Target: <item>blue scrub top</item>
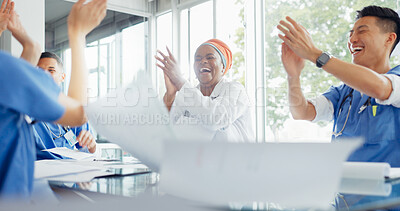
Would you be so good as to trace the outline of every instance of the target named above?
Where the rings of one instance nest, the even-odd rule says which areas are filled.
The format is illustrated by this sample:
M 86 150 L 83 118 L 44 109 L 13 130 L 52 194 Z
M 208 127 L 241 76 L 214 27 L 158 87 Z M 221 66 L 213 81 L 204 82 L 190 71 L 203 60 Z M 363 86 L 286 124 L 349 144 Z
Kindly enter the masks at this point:
M 363 95 L 358 91 L 354 89 L 352 100 L 352 104 L 348 119 L 343 131 L 342 135 L 336 138 L 332 136 L 332 141 L 339 140 L 342 138 L 361 137 L 365 138 L 365 143 L 359 149 L 352 153 L 348 159 L 350 161 L 377 162 L 387 162 L 393 167 L 400 167 L 400 108 L 389 105 L 382 105 L 377 103 L 374 98 L 370 98 L 370 103 L 367 103 L 369 96 Z M 333 130 L 335 130 L 335 125 L 338 124 L 335 132 L 339 132 L 343 128 L 349 109 L 351 97 L 348 97 L 342 107 L 342 111 L 339 116 L 340 105 L 350 92 L 351 88 L 344 84 L 339 86 L 331 88 L 323 95 L 332 102 L 334 109 L 334 126 Z M 387 74 L 394 74 L 400 76 L 400 65 L 390 70 Z M 360 109 L 363 105 L 367 105 L 366 109 L 360 112 Z
M 47 149 L 51 149 L 57 147 L 65 147 L 70 149 L 74 149 L 74 147 L 70 145 L 64 136 L 66 132 L 70 130 L 74 133 L 77 138 L 79 134 L 83 130 L 89 131 L 94 137 L 94 134 L 90 127 L 88 123 L 85 124 L 79 127 L 69 128 L 70 129 L 64 128 L 58 124 L 50 123 L 39 122 L 33 125 L 35 135 L 36 143 L 36 152 L 37 160 L 50 159 L 67 159 L 69 158 L 46 151 L 41 150 Z M 89 152 L 87 148 L 83 148 L 76 142 L 75 147 L 79 150 L 85 152 Z M 50 129 L 55 135 L 54 135 L 48 130 Z
M 33 186 L 34 161 L 36 160 L 35 145 L 32 126 L 25 121 L 25 114 L 41 121 L 54 121 L 60 118 L 64 114 L 65 109 L 58 101 L 60 90 L 50 75 L 39 69 L 34 67 L 22 59 L 18 59 L 6 53 L 0 51 L 0 137 L 0 198 L 6 198 L 10 197 L 25 198 L 29 197 Z

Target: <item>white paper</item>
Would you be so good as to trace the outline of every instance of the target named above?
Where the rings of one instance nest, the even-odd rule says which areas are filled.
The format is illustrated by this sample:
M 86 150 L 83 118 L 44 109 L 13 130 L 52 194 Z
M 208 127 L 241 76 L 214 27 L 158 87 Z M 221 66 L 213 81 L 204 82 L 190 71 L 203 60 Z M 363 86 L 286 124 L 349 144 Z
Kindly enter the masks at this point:
M 344 141 L 337 143 L 288 143 L 274 144 L 270 143 L 256 144 L 222 143 L 166 143 L 163 163 L 160 176 L 160 189 L 168 193 L 180 197 L 220 205 L 225 205 L 231 202 L 247 203 L 256 202 L 264 202 L 277 203 L 285 207 L 304 208 L 327 208 L 334 197 L 335 193 L 338 189 L 341 177 L 343 163 L 351 152 L 360 145 L 361 141 Z
M 362 179 L 383 180 L 387 177 L 389 176 L 390 170 L 390 166 L 388 163 L 368 162 L 347 162 L 343 164 L 343 173 L 342 177 L 345 178 Z
M 62 160 L 41 160 L 39 161 L 35 161 L 35 166 L 34 177 L 35 179 L 52 177 L 57 176 L 72 174 L 80 173 L 85 172 L 97 170 L 101 170 L 103 168 L 102 167 L 78 165 L 76 163 Z
M 92 158 L 94 159 L 95 157 L 93 154 L 82 152 L 74 150 L 69 149 L 65 147 L 57 147 L 55 148 L 42 150 L 44 151 L 48 151 L 52 153 L 60 155 L 66 157 L 78 160 L 82 160 Z
M 95 171 L 81 172 L 83 173 L 70 174 L 62 176 L 51 177 L 45 178 L 50 181 L 67 182 L 90 182 L 93 178 L 103 176 L 113 175 L 114 173 L 109 172 L 102 170 L 93 170 Z
M 104 166 L 112 169 L 148 169 L 148 167 L 146 165 L 138 163 L 134 164 L 136 163 L 127 164 L 122 163 L 118 164 L 106 165 Z

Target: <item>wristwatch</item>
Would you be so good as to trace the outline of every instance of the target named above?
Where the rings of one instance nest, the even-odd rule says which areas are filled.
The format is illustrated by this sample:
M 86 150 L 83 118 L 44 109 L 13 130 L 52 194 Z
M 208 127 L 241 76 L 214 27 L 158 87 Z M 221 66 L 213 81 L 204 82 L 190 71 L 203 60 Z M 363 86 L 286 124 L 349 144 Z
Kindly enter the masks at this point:
M 324 52 L 317 58 L 316 62 L 316 66 L 319 68 L 320 68 L 326 64 L 332 57 L 328 52 Z

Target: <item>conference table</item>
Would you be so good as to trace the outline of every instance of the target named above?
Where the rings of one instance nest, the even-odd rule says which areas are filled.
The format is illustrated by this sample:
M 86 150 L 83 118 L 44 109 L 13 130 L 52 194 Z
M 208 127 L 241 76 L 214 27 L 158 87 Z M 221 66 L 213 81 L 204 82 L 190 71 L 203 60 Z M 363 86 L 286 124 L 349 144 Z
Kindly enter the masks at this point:
M 206 203 L 193 201 L 172 196 L 159 190 L 158 184 L 160 179 L 160 174 L 150 171 L 143 171 L 139 172 L 133 172 L 123 175 L 111 176 L 96 178 L 87 183 L 69 183 L 53 181 L 49 182 L 51 188 L 60 202 L 61 206 L 64 204 L 68 205 L 72 202 L 81 206 L 89 205 L 87 207 L 107 208 L 112 207 L 124 209 L 140 208 L 136 210 L 243 210 L 286 210 L 288 209 L 272 202 L 256 202 L 248 204 L 233 203 L 225 206 L 214 206 Z M 400 210 L 400 179 L 395 179 L 383 181 L 373 181 L 350 179 L 344 179 L 341 183 L 339 191 L 332 200 L 331 204 L 327 205 L 327 210 Z

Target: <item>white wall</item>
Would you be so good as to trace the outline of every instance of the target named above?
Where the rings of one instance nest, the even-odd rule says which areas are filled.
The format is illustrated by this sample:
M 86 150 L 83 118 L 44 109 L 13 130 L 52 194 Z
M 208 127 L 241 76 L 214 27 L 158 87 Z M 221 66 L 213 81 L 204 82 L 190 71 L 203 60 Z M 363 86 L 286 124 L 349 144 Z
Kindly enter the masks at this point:
M 15 9 L 20 16 L 20 19 L 27 32 L 31 37 L 34 40 L 39 43 L 43 51 L 44 47 L 45 11 L 45 0 L 14 0 L 15 4 Z M 19 57 L 22 52 L 22 46 L 18 42 L 18 41 L 13 38 L 5 41 L 11 43 L 11 49 L 5 49 L 15 56 Z

